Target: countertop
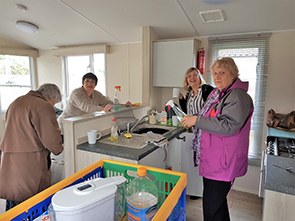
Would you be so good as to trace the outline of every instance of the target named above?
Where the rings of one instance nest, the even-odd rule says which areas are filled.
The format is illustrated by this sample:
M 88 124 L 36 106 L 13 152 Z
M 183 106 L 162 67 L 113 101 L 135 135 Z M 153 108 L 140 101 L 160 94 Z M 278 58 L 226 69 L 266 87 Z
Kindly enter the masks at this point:
M 153 145 L 155 144 L 149 144 L 141 149 L 131 148 L 119 146 L 111 144 L 101 143 L 97 142 L 96 144 L 88 144 L 88 142 L 77 145 L 77 149 L 80 150 L 102 154 L 118 157 L 137 161 L 141 160 L 143 158 L 155 150 L 160 147 Z M 168 140 L 169 141 L 181 134 L 181 133 L 186 131 L 186 129 L 181 127 L 172 127 L 175 128 L 175 129 L 168 132 L 164 135 Z
M 278 192 L 280 192 L 288 194 L 295 195 L 295 158 L 282 157 L 278 156 L 271 155 L 267 155 L 266 158 L 265 177 L 265 181 L 264 188 L 270 190 Z

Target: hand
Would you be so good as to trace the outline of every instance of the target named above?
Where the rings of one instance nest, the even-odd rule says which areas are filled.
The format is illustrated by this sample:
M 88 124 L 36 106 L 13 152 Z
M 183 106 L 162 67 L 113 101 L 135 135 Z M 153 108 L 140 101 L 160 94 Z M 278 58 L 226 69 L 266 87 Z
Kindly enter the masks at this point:
M 126 105 L 127 107 L 132 105 L 132 102 L 128 101 L 125 103 L 125 107 Z
M 184 97 L 182 93 L 180 91 L 178 98 L 180 99 L 184 99 Z
M 197 120 L 197 116 L 187 116 L 183 117 L 183 118 L 181 122 L 183 127 L 186 128 L 190 128 L 194 126 L 195 126 Z
M 112 108 L 113 107 L 109 104 L 107 104 L 103 109 L 104 112 L 107 112 L 111 110 Z

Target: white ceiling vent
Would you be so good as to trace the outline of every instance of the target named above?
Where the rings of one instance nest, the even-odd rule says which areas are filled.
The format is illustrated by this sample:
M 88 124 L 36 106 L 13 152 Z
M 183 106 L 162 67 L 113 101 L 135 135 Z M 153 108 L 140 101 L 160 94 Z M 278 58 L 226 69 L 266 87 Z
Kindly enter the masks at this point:
M 225 21 L 225 18 L 223 10 L 219 9 L 215 10 L 203 11 L 199 12 L 199 13 L 201 17 L 205 23 L 220 22 L 221 22 Z

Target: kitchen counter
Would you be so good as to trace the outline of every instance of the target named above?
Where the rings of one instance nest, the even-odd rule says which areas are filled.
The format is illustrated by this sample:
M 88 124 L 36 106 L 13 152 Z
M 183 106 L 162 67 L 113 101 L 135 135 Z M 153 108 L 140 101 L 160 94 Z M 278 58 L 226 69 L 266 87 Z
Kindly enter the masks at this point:
M 265 181 L 264 188 L 270 190 L 283 193 L 295 195 L 295 159 L 293 158 L 276 156 L 272 155 L 267 155 L 266 160 L 265 177 Z
M 127 159 L 139 161 L 140 160 L 155 150 L 159 148 L 159 147 L 153 144 L 149 144 L 142 148 L 141 149 L 131 148 L 119 146 L 112 144 L 101 143 L 97 142 L 96 144 L 88 144 L 88 142 L 87 142 L 77 145 L 77 149 L 80 150 L 96 153 L 108 155 Z M 186 130 L 187 129 L 185 129 L 181 127 L 172 127 L 175 128 L 175 129 L 168 132 L 164 135 L 168 140 L 169 141 L 176 137 L 180 134 Z
M 274 155 L 270 153 L 266 154 L 265 161 L 265 180 L 264 189 L 274 191 L 276 192 L 288 194 L 295 195 L 295 157 L 289 157 L 288 152 L 282 148 L 287 145 L 283 143 L 289 142 L 288 139 L 295 139 L 295 134 L 293 131 L 281 130 L 274 128 L 268 127 L 268 135 L 267 142 L 271 142 L 275 144 L 271 145 L 272 148 L 268 147 L 269 151 L 277 149 L 275 152 L 278 152 L 278 155 Z M 280 145 L 282 143 L 285 145 Z

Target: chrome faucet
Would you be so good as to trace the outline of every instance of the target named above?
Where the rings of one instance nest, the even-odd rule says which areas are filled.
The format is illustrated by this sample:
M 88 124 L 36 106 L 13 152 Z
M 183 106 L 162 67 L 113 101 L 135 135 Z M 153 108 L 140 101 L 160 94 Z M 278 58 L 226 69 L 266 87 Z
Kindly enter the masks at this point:
M 148 115 L 143 115 L 145 116 L 140 117 L 136 122 L 132 128 L 131 127 L 130 131 L 131 133 L 134 129 L 142 120 L 143 119 L 146 117 L 148 117 Z M 127 125 L 127 131 L 129 126 L 129 124 L 128 126 L 129 122 Z

